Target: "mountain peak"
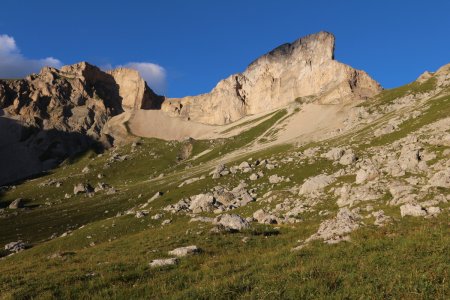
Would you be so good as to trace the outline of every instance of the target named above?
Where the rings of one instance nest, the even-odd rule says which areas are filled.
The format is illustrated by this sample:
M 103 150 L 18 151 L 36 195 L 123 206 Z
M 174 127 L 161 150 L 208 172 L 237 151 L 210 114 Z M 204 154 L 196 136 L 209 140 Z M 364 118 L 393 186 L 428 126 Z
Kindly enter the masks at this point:
M 163 104 L 162 108 L 171 116 L 177 116 L 203 123 L 220 125 L 233 122 L 247 115 L 259 113 L 282 107 L 300 98 L 308 97 L 313 98 L 322 103 L 335 104 L 356 99 L 366 99 L 376 94 L 382 90 L 381 86 L 363 71 L 356 70 L 347 65 L 341 63 L 334 60 L 335 36 L 328 32 L 322 31 L 301 38 L 291 43 L 284 44 L 272 50 L 253 61 L 244 72 L 235 74 L 219 82 L 215 88 L 208 94 L 178 99 L 168 99 Z

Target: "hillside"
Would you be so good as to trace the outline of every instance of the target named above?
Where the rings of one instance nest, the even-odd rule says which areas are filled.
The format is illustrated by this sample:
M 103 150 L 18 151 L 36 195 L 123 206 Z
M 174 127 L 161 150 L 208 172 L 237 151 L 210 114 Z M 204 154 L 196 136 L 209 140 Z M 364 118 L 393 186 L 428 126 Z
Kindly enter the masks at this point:
M 294 109 L 281 109 L 241 126 L 247 128 L 233 138 L 205 140 L 166 141 L 143 137 L 133 144 L 113 148 L 100 155 L 90 152 L 68 161 L 47 175 L 18 185 L 4 188 L 1 196 L 0 241 L 2 245 L 19 240 L 25 241 L 26 250 L 0 260 L 0 287 L 2 298 L 45 297 L 194 298 L 322 298 L 422 298 L 445 299 L 449 296 L 449 197 L 450 76 L 447 65 L 429 77 L 396 89 L 386 90 L 372 99 L 353 105 L 353 124 L 349 129 L 310 141 L 273 144 L 283 132 L 283 127 L 309 104 L 300 104 Z M 150 267 L 152 260 L 173 257 L 167 251 L 195 244 L 202 252 L 179 258 L 174 266 Z M 17 198 L 23 199 L 23 208 L 12 209 L 7 206 Z M 74 195 L 74 185 L 84 184 L 79 194 Z M 228 214 L 241 216 L 222 217 Z
M 195 123 L 157 110 L 131 110 L 110 119 L 106 125 L 130 139 L 98 153 L 91 149 L 69 158 L 42 176 L 0 189 L 0 299 L 88 298 L 213 299 L 245 298 L 272 299 L 362 298 L 447 299 L 450 295 L 449 276 L 450 254 L 450 64 L 433 73 L 426 73 L 410 84 L 373 93 L 366 97 L 354 96 L 332 103 L 321 101 L 328 93 L 293 99 L 277 107 L 241 116 L 236 122 L 220 125 Z M 176 128 L 190 126 L 194 129 L 180 132 Z

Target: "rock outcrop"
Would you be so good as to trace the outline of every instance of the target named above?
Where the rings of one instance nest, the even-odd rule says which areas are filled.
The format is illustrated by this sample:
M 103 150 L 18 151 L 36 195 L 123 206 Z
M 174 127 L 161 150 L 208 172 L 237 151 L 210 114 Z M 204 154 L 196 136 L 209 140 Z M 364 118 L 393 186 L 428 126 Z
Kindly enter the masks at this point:
M 340 103 L 354 99 L 365 99 L 374 95 L 381 91 L 381 86 L 363 71 L 357 70 L 334 60 L 335 37 L 331 34 L 326 32 L 319 32 L 302 38 L 292 43 L 288 43 L 278 47 L 254 61 L 243 73 L 234 74 L 219 82 L 211 92 L 206 94 L 175 99 L 166 99 L 162 105 L 162 109 L 170 115 L 180 117 L 197 122 L 220 125 L 233 122 L 245 116 L 275 109 L 294 101 L 305 102 L 314 100 L 327 104 Z
M 156 95 L 147 85 L 143 78 L 139 74 L 139 72 L 133 69 L 123 68 L 118 68 L 107 72 L 107 73 L 114 77 L 114 79 L 119 88 L 119 94 L 122 100 L 121 102 L 124 109 L 159 109 L 163 101 L 164 97 Z
M 92 147 L 110 147 L 113 141 L 112 137 L 104 132 L 103 128 L 110 118 L 121 113 L 128 108 L 159 108 L 162 99 L 151 91 L 137 72 L 133 70 L 121 69 L 114 70 L 107 73 L 92 65 L 83 62 L 77 64 L 63 67 L 59 70 L 51 67 L 45 67 L 37 74 L 33 74 L 21 80 L 0 80 L 0 165 L 2 166 L 0 174 L 0 185 L 27 177 L 51 168 L 58 164 L 63 159 Z

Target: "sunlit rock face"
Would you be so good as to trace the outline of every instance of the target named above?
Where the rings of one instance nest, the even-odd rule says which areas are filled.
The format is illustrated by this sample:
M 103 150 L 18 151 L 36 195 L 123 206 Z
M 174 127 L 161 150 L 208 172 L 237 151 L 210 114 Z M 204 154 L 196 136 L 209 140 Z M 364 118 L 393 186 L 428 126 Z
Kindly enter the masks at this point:
M 303 101 L 319 101 L 320 103 L 333 104 L 371 97 L 381 91 L 381 86 L 363 71 L 358 70 L 334 60 L 334 52 L 335 38 L 331 33 L 319 32 L 280 46 L 252 62 L 244 72 L 232 75 L 221 81 L 217 85 L 210 93 L 173 99 L 166 99 L 162 106 L 163 110 L 170 115 L 204 123 L 221 125 L 236 121 L 246 115 L 259 113 L 281 107 L 296 100 Z

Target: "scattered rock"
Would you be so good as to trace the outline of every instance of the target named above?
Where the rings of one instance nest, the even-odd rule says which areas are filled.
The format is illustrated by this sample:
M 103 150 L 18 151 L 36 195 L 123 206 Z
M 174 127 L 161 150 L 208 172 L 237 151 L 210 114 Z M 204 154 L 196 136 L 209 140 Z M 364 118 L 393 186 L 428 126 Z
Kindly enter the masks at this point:
M 179 257 L 183 257 L 189 255 L 197 254 L 201 252 L 201 249 L 194 245 L 190 245 L 192 246 L 180 247 L 168 252 L 169 255 L 171 255 Z
M 18 241 L 9 243 L 5 245 L 4 249 L 7 251 L 15 253 L 25 250 L 27 248 L 27 244 L 24 242 L 20 240 Z
M 360 222 L 361 216 L 358 214 L 349 210 L 348 208 L 341 208 L 338 212 L 336 217 L 332 219 L 322 222 L 317 232 L 305 241 L 308 242 L 314 240 L 321 239 L 328 244 L 332 244 L 337 243 L 343 241 L 347 241 L 351 238 L 347 235 L 361 226 Z
M 352 164 L 357 161 L 357 157 L 354 153 L 353 150 L 349 149 L 351 150 L 346 150 L 344 155 L 340 158 L 339 163 L 342 165 L 348 165 Z
M 268 213 L 262 209 L 258 209 L 253 215 L 253 217 L 258 223 L 267 224 L 277 224 L 278 222 L 278 218 Z
M 156 267 L 162 267 L 167 266 L 174 265 L 178 264 L 179 260 L 178 258 L 168 258 L 166 259 L 158 259 L 152 260 L 149 264 L 149 266 L 153 268 Z
M 307 179 L 305 181 L 302 185 L 300 189 L 300 194 L 304 194 L 311 193 L 315 192 L 324 188 L 333 182 L 334 182 L 335 179 L 331 176 L 323 174 L 318 175 Z
M 94 191 L 92 187 L 88 184 L 78 183 L 80 184 L 75 185 L 73 191 L 74 195 L 75 195 L 83 193 L 90 193 Z
M 254 181 L 258 179 L 258 175 L 254 173 L 252 173 L 249 178 L 250 180 Z
M 22 198 L 18 198 L 16 199 L 12 202 L 10 204 L 8 207 L 10 209 L 14 209 L 23 208 L 24 204 L 24 202 Z
M 372 212 L 372 216 L 375 217 L 374 225 L 381 227 L 386 225 L 392 223 L 392 218 L 389 216 L 385 215 L 384 211 L 382 210 L 378 210 L 380 211 Z
M 402 217 L 409 216 L 419 217 L 420 216 L 425 216 L 427 215 L 427 211 L 422 207 L 419 205 L 410 204 L 406 204 L 401 206 L 400 207 L 401 215 Z
M 142 218 L 148 215 L 149 212 L 147 211 L 143 210 L 141 211 L 137 211 L 135 215 L 136 218 Z
M 215 204 L 215 200 L 212 194 L 200 194 L 193 197 L 191 202 L 189 206 L 189 209 L 194 213 L 209 212 L 213 211 L 216 207 Z
M 336 161 L 340 160 L 343 155 L 344 155 L 345 151 L 344 149 L 336 147 L 331 149 L 326 153 L 322 156 L 329 160 Z
M 240 231 L 246 229 L 250 227 L 249 223 L 243 218 L 241 216 L 234 214 L 225 214 L 218 216 L 214 221 L 215 224 L 220 226 L 223 229 L 227 231 Z
M 279 176 L 275 174 L 273 176 L 272 174 L 269 178 L 269 183 L 274 184 L 276 184 L 281 182 L 285 179 L 284 178 Z

